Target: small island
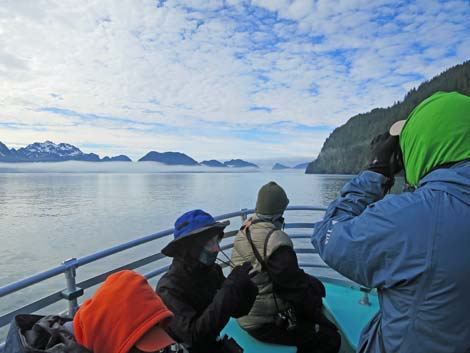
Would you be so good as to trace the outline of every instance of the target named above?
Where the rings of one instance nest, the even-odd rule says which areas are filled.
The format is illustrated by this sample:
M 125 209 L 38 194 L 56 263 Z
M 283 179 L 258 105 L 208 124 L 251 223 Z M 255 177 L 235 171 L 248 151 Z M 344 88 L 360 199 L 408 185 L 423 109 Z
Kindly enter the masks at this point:
M 275 163 L 272 168 L 272 170 L 282 170 L 291 169 L 291 168 L 280 163 Z
M 219 167 L 226 168 L 227 166 L 220 162 L 220 161 L 212 159 L 213 160 L 205 160 L 200 163 L 201 165 L 209 167 Z
M 224 162 L 224 165 L 228 167 L 237 168 L 243 168 L 248 167 L 259 168 L 259 166 L 253 163 L 247 162 L 243 160 L 239 159 L 232 159 L 232 160 Z

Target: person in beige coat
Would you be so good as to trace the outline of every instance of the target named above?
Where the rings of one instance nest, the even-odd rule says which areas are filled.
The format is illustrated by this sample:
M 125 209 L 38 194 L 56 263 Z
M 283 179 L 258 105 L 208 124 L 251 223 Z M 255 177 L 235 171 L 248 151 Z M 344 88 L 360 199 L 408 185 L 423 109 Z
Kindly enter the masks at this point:
M 321 352 L 335 353 L 339 350 L 341 339 L 335 325 L 326 319 L 322 312 L 322 299 L 325 295 L 325 288 L 319 280 L 307 274 L 299 268 L 296 254 L 291 240 L 287 234 L 282 230 L 284 222 L 283 214 L 287 207 L 289 200 L 283 188 L 274 182 L 270 182 L 259 189 L 256 205 L 255 214 L 246 221 L 236 236 L 231 258 L 234 265 L 239 265 L 249 261 L 253 265 L 253 272 L 258 272 L 252 279 L 258 287 L 258 295 L 249 313 L 237 319 L 239 325 L 255 338 L 265 342 L 286 345 L 297 346 L 300 353 Z

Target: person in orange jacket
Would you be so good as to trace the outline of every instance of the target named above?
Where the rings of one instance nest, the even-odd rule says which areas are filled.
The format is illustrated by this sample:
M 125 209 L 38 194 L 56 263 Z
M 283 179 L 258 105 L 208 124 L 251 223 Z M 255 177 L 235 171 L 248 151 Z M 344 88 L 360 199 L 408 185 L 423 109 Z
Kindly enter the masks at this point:
M 173 316 L 172 312 L 168 309 L 143 276 L 133 271 L 125 270 L 110 275 L 97 291 L 93 297 L 84 302 L 76 314 L 73 321 L 73 329 L 75 337 L 78 343 L 95 353 L 126 353 L 157 352 L 174 343 L 173 339 L 164 330 Z

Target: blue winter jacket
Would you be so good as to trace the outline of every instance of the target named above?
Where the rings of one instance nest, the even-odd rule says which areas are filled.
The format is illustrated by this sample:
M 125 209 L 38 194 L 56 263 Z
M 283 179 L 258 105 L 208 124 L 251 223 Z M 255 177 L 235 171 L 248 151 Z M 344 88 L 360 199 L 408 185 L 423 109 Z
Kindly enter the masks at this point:
M 470 162 L 465 161 L 446 169 L 438 169 L 423 177 L 415 191 L 383 197 L 387 178 L 375 172 L 365 171 L 344 186 L 340 197 L 330 205 L 323 220 L 316 224 L 312 238 L 312 243 L 326 263 L 341 274 L 366 287 L 377 288 L 380 310 L 363 330 L 358 346 L 358 352 L 415 353 L 470 353 Z

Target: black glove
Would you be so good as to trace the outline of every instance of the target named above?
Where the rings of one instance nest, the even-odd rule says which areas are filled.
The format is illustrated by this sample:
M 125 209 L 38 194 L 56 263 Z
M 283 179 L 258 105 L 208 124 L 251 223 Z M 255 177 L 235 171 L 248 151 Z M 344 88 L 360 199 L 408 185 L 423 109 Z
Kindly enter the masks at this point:
M 248 314 L 255 300 L 258 293 L 258 287 L 251 279 L 252 276 L 249 273 L 252 268 L 250 262 L 246 262 L 242 265 L 236 266 L 229 275 L 223 284 L 223 288 L 228 291 L 230 306 L 229 310 L 232 317 L 237 318 Z
M 403 168 L 401 160 L 401 153 L 398 136 L 392 136 L 387 132 L 377 136 L 371 141 L 372 160 L 367 169 L 384 175 L 385 176 L 391 178 Z

